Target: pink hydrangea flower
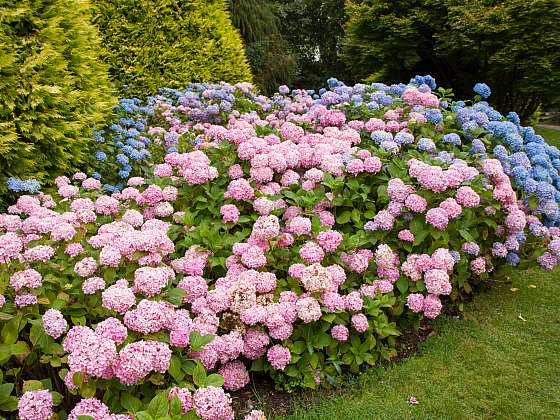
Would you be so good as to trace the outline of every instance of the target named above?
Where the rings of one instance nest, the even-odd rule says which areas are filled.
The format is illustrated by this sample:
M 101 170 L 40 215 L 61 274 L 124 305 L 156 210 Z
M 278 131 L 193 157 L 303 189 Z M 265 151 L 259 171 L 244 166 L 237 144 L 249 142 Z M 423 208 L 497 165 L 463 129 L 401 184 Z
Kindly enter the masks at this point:
M 480 202 L 480 196 L 472 188 L 467 186 L 463 186 L 458 189 L 455 199 L 456 199 L 457 203 L 468 208 L 472 208 L 478 206 Z
M 273 368 L 277 370 L 284 370 L 286 366 L 290 363 L 291 359 L 291 354 L 289 349 L 280 345 L 274 345 L 268 350 L 267 355 L 267 359 Z
M 351 321 L 353 327 L 358 333 L 362 333 L 368 330 L 369 328 L 369 324 L 366 316 L 365 315 L 360 313 L 361 314 L 356 314 L 352 316 Z
M 126 281 L 123 283 L 118 282 L 106 289 L 102 294 L 102 303 L 103 307 L 113 310 L 123 315 L 129 308 L 135 304 L 136 300 L 133 290 L 127 286 Z
M 42 317 L 43 327 L 46 334 L 54 338 L 54 339 L 58 339 L 67 329 L 68 325 L 62 314 L 59 310 L 51 308 L 45 312 L 45 313 Z
M 188 388 L 173 387 L 170 391 L 168 395 L 168 400 L 171 401 L 175 397 L 177 397 L 181 403 L 181 414 L 185 415 L 193 406 L 193 398 L 191 393 Z
M 325 254 L 322 248 L 316 243 L 311 241 L 305 243 L 301 248 L 299 252 L 300 257 L 309 264 L 319 263 L 324 259 Z
M 349 332 L 347 327 L 343 325 L 335 325 L 331 330 L 331 336 L 336 340 L 340 342 L 346 342 L 348 338 Z
M 32 289 L 40 287 L 42 283 L 42 275 L 34 269 L 28 269 L 16 272 L 10 276 L 10 285 L 17 291 L 23 288 L 32 288 Z
M 20 398 L 18 402 L 18 415 L 20 420 L 47 420 L 51 418 L 53 414 L 53 400 L 52 396 L 48 390 L 35 390 L 25 392 Z
M 421 294 L 417 293 L 413 293 L 409 295 L 408 294 L 407 301 L 407 305 L 411 311 L 418 313 L 423 311 L 424 305 L 424 296 Z
M 226 222 L 237 223 L 240 214 L 239 211 L 235 205 L 231 204 L 223 205 L 220 209 L 220 213 L 222 216 L 224 221 Z
M 228 394 L 225 393 L 223 389 L 212 386 L 209 386 L 204 388 L 200 388 L 195 391 L 193 399 L 193 404 L 197 415 L 204 420 L 233 420 L 234 414 L 231 404 L 231 399 Z
M 423 310 L 424 314 L 427 318 L 431 319 L 435 319 L 441 313 L 442 305 L 440 299 L 435 295 L 429 295 L 424 299 Z
M 250 381 L 249 374 L 244 364 L 241 361 L 237 360 L 232 362 L 228 362 L 219 369 L 218 373 L 224 377 L 224 383 L 223 387 L 227 390 L 231 391 L 235 391 L 240 389 L 246 386 Z
M 333 230 L 327 230 L 319 233 L 316 238 L 318 243 L 327 252 L 331 252 L 335 251 L 342 242 L 343 238 L 342 234 L 337 231 Z
M 439 230 L 443 230 L 447 227 L 449 220 L 448 213 L 443 209 L 438 207 L 430 209 L 426 212 L 426 222 L 434 227 Z
M 408 242 L 413 242 L 414 240 L 414 235 L 410 230 L 406 229 L 399 231 L 398 235 L 398 239 Z
M 304 297 L 306 298 L 301 298 L 296 302 L 297 312 L 298 317 L 305 323 L 308 323 L 319 320 L 321 316 L 321 308 L 318 302 L 315 298 L 311 297 Z

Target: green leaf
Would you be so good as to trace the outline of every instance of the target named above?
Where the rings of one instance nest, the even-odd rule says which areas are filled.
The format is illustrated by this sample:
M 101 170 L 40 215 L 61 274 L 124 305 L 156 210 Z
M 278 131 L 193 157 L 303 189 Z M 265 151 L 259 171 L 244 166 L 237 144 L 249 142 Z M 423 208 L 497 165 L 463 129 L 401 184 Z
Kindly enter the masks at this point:
M 7 383 L 5 384 L 0 384 L 0 403 L 1 403 L 7 400 L 7 399 L 10 395 L 14 387 L 14 383 Z
M 216 374 L 210 374 L 206 379 L 206 386 L 212 386 L 219 387 L 223 386 L 224 382 L 224 380 L 223 376 Z
M 330 313 L 328 314 L 324 314 L 322 317 L 322 319 L 330 323 L 332 323 L 336 317 L 336 314 Z
M 63 395 L 55 391 L 53 391 L 52 390 L 51 395 L 53 399 L 53 404 L 56 406 L 60 405 L 62 403 L 63 399 Z
M 14 316 L 10 314 L 6 313 L 0 312 L 0 321 L 7 321 L 13 318 Z
M 538 206 L 538 199 L 536 196 L 532 195 L 531 195 L 528 200 L 528 206 L 530 210 L 535 210 Z
M 248 216 L 240 216 L 238 219 L 237 224 L 247 223 L 251 221 L 251 218 Z
M 325 347 L 329 345 L 332 341 L 332 340 L 331 336 L 326 333 L 322 333 L 317 336 L 317 342 L 321 347 Z
M 192 360 L 185 359 L 182 363 L 182 370 L 189 375 L 193 376 L 192 375 L 195 365 L 195 362 Z
M 200 335 L 198 332 L 194 331 L 190 333 L 189 338 L 191 349 L 194 352 L 201 350 L 205 345 L 210 343 L 214 339 L 214 335 L 210 334 L 206 335 Z
M 403 294 L 408 290 L 409 284 L 409 283 L 406 277 L 402 276 L 398 279 L 400 280 L 397 280 L 396 285 L 399 291 Z
M 79 420 L 93 420 L 95 419 L 91 416 L 87 415 L 78 415 L 77 418 Z
M 261 371 L 264 369 L 264 363 L 262 358 L 260 358 L 258 359 L 253 361 L 250 368 L 250 371 L 260 372 Z
M 10 359 L 12 354 L 11 351 L 11 345 L 4 344 L 0 344 L 0 364 L 4 364 L 5 363 Z
M 177 395 L 174 395 L 171 401 L 170 406 L 170 412 L 172 416 L 178 416 L 181 414 L 182 410 L 182 405 L 181 401 Z
M 319 361 L 319 357 L 318 353 L 314 353 L 310 355 L 309 356 L 309 362 L 312 368 L 315 369 L 318 367 Z
M 182 363 L 178 356 L 174 355 L 171 358 L 170 363 L 169 372 L 173 378 L 177 381 L 180 381 L 184 376 L 184 374 L 181 368 L 182 367 Z
M 171 303 L 175 305 L 181 305 L 183 297 L 185 296 L 186 292 L 184 289 L 180 288 L 173 288 L 167 292 L 167 300 Z
M 19 331 L 24 327 L 27 321 L 22 319 L 22 315 L 18 315 L 8 321 L 3 327 L 1 332 L 1 336 L 3 343 L 8 344 L 12 344 L 16 343 L 19 335 Z
M 26 342 L 22 341 L 18 341 L 17 343 L 11 345 L 11 350 L 10 350 L 12 355 L 24 355 L 29 353 L 29 348 Z
M 303 341 L 295 341 L 290 347 L 290 351 L 296 354 L 300 354 L 305 350 L 306 346 L 305 342 Z
M 150 402 L 147 410 L 150 415 L 156 419 L 162 417 L 167 416 L 168 412 L 168 400 L 166 392 L 161 392 L 154 397 Z
M 352 216 L 352 213 L 349 211 L 345 211 L 336 217 L 336 222 L 339 224 L 344 224 L 349 222 Z
M 466 241 L 473 242 L 475 241 L 471 234 L 467 231 L 463 229 L 459 229 L 458 231 L 459 233 Z
M 149 413 L 145 411 L 140 411 L 142 412 L 137 412 L 134 417 L 135 420 L 154 420 L 154 419 Z
M 37 380 L 29 380 L 23 382 L 22 391 L 24 393 L 29 391 L 40 390 L 45 389 L 44 385 L 39 381 Z
M 195 368 L 194 367 L 192 378 L 193 376 L 193 382 L 199 387 L 204 387 L 206 386 L 207 376 L 206 371 L 202 364 L 198 361 L 197 362 Z
M 0 411 L 5 411 L 9 412 L 17 410 L 18 406 L 18 398 L 14 396 L 9 396 L 7 399 L 0 403 Z
M 357 224 L 361 223 L 361 216 L 360 211 L 356 208 L 354 208 L 351 213 L 352 221 Z
M 182 416 L 181 420 L 198 420 L 200 419 L 196 414 L 195 410 L 193 409 L 189 411 L 186 414 Z
M 136 397 L 129 392 L 125 392 L 127 393 L 122 393 L 120 397 L 120 402 L 121 406 L 131 413 L 133 414 L 140 410 L 142 406 L 142 404 L 141 400 Z

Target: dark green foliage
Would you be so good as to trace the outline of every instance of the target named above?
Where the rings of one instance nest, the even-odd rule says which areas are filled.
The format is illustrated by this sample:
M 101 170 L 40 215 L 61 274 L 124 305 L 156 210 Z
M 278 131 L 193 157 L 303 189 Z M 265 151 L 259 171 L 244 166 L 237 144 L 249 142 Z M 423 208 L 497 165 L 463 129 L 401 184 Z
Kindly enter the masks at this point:
M 232 26 L 224 0 L 95 0 L 95 22 L 99 27 L 103 39 L 104 51 L 104 58 L 110 66 L 110 71 L 114 79 L 122 85 L 124 94 L 142 96 L 156 93 L 161 87 L 182 88 L 189 82 L 230 82 L 251 81 L 251 74 L 243 50 L 243 46 L 239 34 Z
M 295 55 L 290 51 L 289 46 L 279 31 L 277 18 L 274 14 L 268 1 L 264 0 L 229 0 L 230 8 L 233 25 L 240 31 L 245 44 L 246 52 L 254 77 L 254 82 L 265 94 L 270 95 L 282 84 L 292 84 L 297 70 Z
M 348 82 L 353 81 L 344 72 L 344 67 L 339 57 L 340 48 L 343 32 L 343 26 L 346 19 L 344 4 L 344 0 L 274 0 L 272 3 L 274 12 L 278 16 L 282 35 L 288 42 L 291 50 L 297 55 L 298 75 L 296 79 L 296 86 L 304 88 L 315 88 L 322 87 L 327 79 L 332 76 Z
M 386 82 L 402 81 L 416 74 L 432 74 L 440 84 L 452 86 L 459 96 L 469 96 L 473 85 L 480 81 L 489 84 L 493 91 L 490 102 L 502 112 L 514 110 L 525 120 L 536 111 L 539 105 L 554 100 L 560 87 L 560 6 L 557 0 L 513 0 L 506 2 L 494 0 L 467 0 L 459 2 L 444 0 L 359 0 L 346 3 L 349 16 L 344 43 L 343 58 L 348 67 L 357 77 L 381 79 Z
M 97 31 L 90 23 L 89 4 L 81 0 L 28 0 L 14 1 L 0 0 L 0 199 L 7 193 L 6 181 L 8 177 L 35 178 L 44 183 L 52 179 L 55 175 L 68 174 L 86 162 L 92 140 L 91 129 L 94 124 L 102 122 L 112 103 L 111 91 L 105 68 L 97 59 L 98 46 Z

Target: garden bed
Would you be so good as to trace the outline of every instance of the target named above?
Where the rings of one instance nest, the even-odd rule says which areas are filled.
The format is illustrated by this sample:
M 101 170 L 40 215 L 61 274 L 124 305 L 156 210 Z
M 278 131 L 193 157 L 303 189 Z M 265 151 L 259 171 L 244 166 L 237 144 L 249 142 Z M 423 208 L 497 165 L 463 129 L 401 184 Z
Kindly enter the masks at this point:
M 521 123 L 514 112 L 504 117 L 483 100 L 491 94 L 488 85 L 476 84 L 474 102 L 452 101 L 451 91 L 437 88 L 431 76 L 416 77 L 406 85 L 371 84 L 349 87 L 334 79 L 318 93 L 282 87 L 271 99 L 257 94 L 249 84 L 191 85 L 184 91 L 166 89 L 142 105 L 139 100 L 122 100 L 112 124 L 94 134 L 98 145 L 88 171 L 54 179 L 55 189 L 20 197 L 0 219 L 0 261 L 4 300 L 1 316 L 4 400 L 0 400 L 0 410 L 18 410 L 21 420 L 49 418 L 53 410 L 62 418 L 178 418 L 228 419 L 234 416 L 230 394 L 250 385 L 251 375 L 270 378 L 277 388 L 287 390 L 340 386 L 345 372 L 357 373 L 369 366 L 382 366 L 400 355 L 409 355 L 427 330 L 422 326 L 445 310 L 461 311 L 475 290 L 488 284 L 496 267 L 507 264 L 521 268 L 538 264 L 550 269 L 560 262 L 559 195 L 560 151 Z M 254 385 L 283 407 L 285 400 L 270 392 L 268 381 Z M 33 182 L 10 179 L 10 187 L 23 193 Z M 246 394 L 234 394 L 234 400 L 250 401 Z M 263 413 L 254 410 L 247 419 L 262 418 Z

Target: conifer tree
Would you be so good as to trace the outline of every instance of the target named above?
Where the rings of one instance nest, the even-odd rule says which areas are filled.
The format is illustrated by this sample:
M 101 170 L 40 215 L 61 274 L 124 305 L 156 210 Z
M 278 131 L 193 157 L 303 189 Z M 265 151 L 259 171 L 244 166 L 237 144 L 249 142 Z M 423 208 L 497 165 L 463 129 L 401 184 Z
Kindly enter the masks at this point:
M 113 102 L 111 86 L 107 76 L 106 67 L 98 61 L 98 41 L 96 28 L 90 23 L 89 4 L 84 0 L 0 0 L 0 200 L 7 192 L 6 180 L 11 176 L 24 179 L 35 178 L 44 184 L 58 175 L 70 173 L 86 162 L 92 141 L 92 128 L 95 124 L 102 123 Z
M 251 81 L 252 77 L 248 66 L 239 32 L 232 25 L 225 0 L 95 0 L 95 22 L 99 27 L 103 41 L 104 50 L 103 55 L 105 61 L 109 64 L 112 77 L 120 84 L 125 95 L 145 96 L 157 93 L 159 88 L 183 88 L 189 82 L 230 82 Z

